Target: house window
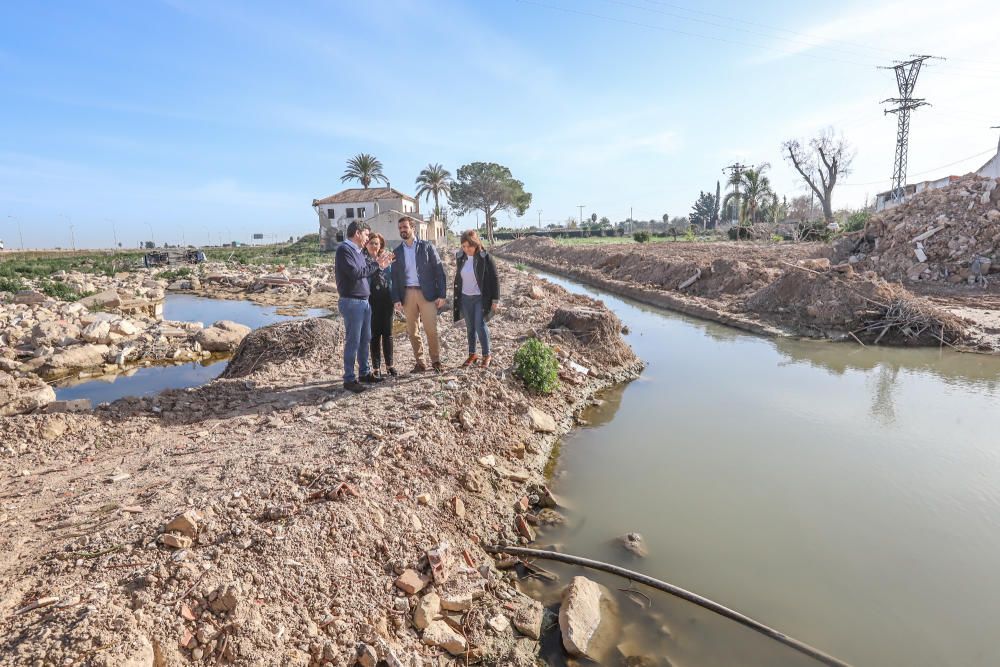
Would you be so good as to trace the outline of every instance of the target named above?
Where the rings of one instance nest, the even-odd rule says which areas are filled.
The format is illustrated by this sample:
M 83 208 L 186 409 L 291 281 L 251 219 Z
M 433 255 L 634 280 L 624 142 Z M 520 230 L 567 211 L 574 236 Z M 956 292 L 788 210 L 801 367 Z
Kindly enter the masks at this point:
M 357 217 L 363 219 L 366 217 L 366 211 L 365 207 L 360 207 L 358 208 L 357 209 Z
M 352 208 L 347 208 L 346 211 L 345 216 L 350 219 L 355 217 L 354 214 L 354 209 Z
M 331 220 L 335 219 L 335 210 L 334 208 L 330 208 L 326 210 L 327 216 L 328 219 Z

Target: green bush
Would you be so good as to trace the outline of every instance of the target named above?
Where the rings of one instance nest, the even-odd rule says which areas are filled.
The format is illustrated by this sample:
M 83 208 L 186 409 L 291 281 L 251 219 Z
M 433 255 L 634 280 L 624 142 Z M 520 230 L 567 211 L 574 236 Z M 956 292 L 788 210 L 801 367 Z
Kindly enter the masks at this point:
M 65 283 L 59 282 L 51 282 L 45 281 L 39 287 L 40 291 L 50 297 L 61 300 L 71 302 L 76 301 L 84 296 Z
M 866 211 L 857 211 L 849 216 L 846 223 L 843 228 L 843 232 L 853 232 L 863 229 L 867 223 L 870 217 L 870 213 Z
M 7 292 L 14 293 L 26 289 L 26 286 L 20 278 L 0 277 L 0 292 Z
M 156 277 L 163 280 L 172 281 L 181 278 L 185 278 L 191 276 L 193 273 L 193 269 L 186 267 L 176 269 L 172 269 L 160 272 Z
M 633 240 L 639 243 L 644 243 L 649 241 L 651 237 L 649 231 L 638 231 L 633 234 Z
M 539 340 L 532 338 L 525 342 L 515 353 L 513 374 L 523 380 L 529 389 L 542 393 L 551 393 L 559 386 L 558 377 L 558 361 L 551 347 Z

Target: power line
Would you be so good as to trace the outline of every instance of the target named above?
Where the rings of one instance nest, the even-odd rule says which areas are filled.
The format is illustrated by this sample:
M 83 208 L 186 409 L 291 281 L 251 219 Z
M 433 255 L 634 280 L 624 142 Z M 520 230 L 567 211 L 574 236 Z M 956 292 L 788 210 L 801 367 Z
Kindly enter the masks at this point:
M 982 157 L 991 154 L 996 154 L 996 150 L 991 149 L 975 154 L 960 159 L 953 162 L 928 169 L 910 174 L 912 176 L 920 176 L 965 162 L 974 158 Z M 846 187 L 856 187 L 876 185 L 881 185 L 887 183 L 891 183 L 891 180 L 883 179 L 875 181 L 860 183 L 849 183 L 837 184 Z

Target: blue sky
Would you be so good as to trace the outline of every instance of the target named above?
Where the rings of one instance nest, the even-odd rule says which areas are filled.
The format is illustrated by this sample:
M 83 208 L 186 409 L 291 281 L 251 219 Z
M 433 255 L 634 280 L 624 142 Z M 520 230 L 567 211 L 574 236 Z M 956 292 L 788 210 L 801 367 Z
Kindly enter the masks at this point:
M 1000 57 L 994 46 L 1000 7 L 987 1 L 802 3 L 665 0 L 497 0 L 477 2 L 406 0 L 263 2 L 196 1 L 76 2 L 5 3 L 0 12 L 0 238 L 15 247 L 19 221 L 28 247 L 70 246 L 70 224 L 78 247 L 109 247 L 115 232 L 126 247 L 143 240 L 200 243 L 247 239 L 255 231 L 283 238 L 315 231 L 311 200 L 340 190 L 345 159 L 361 151 L 378 155 L 393 186 L 412 193 L 414 176 L 430 161 L 452 169 L 475 160 L 505 163 L 535 197 L 527 216 L 500 222 L 562 222 L 579 210 L 619 220 L 633 207 L 637 219 L 687 214 L 699 191 L 713 189 L 723 166 L 735 160 L 770 164 L 776 190 L 791 197 L 804 191 L 779 152 L 783 139 L 809 136 L 832 124 L 857 148 L 856 167 L 834 199 L 855 206 L 889 185 L 896 121 L 883 115 L 879 101 L 896 95 L 893 74 L 874 67 L 917 52 L 948 56 L 922 72 L 916 93 L 934 104 L 913 116 L 909 171 L 915 180 L 974 169 L 996 145 L 1000 115 Z

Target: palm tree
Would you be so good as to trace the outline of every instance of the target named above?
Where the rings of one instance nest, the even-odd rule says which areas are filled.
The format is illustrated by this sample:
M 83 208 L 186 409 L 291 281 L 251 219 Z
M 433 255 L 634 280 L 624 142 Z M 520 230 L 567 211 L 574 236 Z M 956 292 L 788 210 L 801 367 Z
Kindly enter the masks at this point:
M 383 165 L 377 158 L 369 154 L 363 153 L 355 156 L 347 161 L 347 167 L 341 178 L 342 183 L 352 180 L 358 180 L 366 190 L 373 181 L 388 184 L 388 180 L 384 175 L 382 171 Z
M 763 173 L 770 165 L 764 164 L 757 168 L 734 173 L 728 183 L 736 187 L 736 191 L 727 194 L 723 203 L 723 207 L 728 207 L 732 201 L 739 207 L 739 216 L 738 229 L 742 229 L 748 219 L 751 223 L 757 218 L 758 212 L 765 209 L 775 196 L 771 188 L 769 178 Z M 737 231 L 737 240 L 741 234 Z
M 420 172 L 414 183 L 419 187 L 415 195 L 418 199 L 423 196 L 426 200 L 433 196 L 435 204 L 434 211 L 435 217 L 440 217 L 439 196 L 449 196 L 452 178 L 450 172 L 440 164 L 430 164 Z

